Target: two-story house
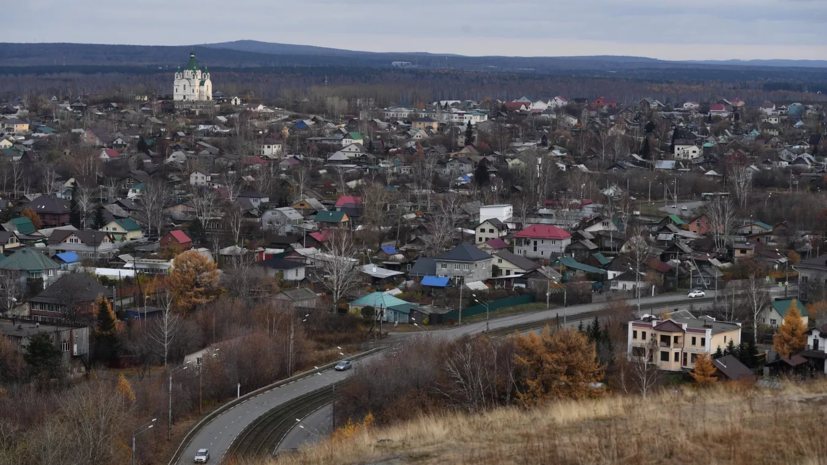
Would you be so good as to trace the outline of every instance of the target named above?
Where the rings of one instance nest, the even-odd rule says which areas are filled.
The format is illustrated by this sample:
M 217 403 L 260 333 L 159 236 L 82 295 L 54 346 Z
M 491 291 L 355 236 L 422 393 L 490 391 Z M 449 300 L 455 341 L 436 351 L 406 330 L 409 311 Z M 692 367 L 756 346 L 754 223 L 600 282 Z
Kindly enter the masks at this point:
M 121 241 L 142 239 L 142 230 L 136 221 L 130 218 L 123 218 L 121 219 L 114 219 L 102 227 L 100 231 L 104 232 Z
M 52 322 L 77 321 L 85 319 L 91 321 L 96 312 L 95 301 L 100 297 L 106 297 L 110 292 L 93 277 L 84 273 L 70 273 L 62 276 L 50 286 L 29 301 L 31 313 L 37 321 Z
M 466 243 L 461 243 L 450 250 L 440 255 L 435 258 L 436 272 L 437 276 L 446 276 L 458 279 L 463 282 L 483 281 L 492 277 L 492 256 L 480 250 L 473 245 Z
M 1 254 L 12 249 L 18 248 L 21 245 L 15 232 L 11 231 L 4 231 L 0 230 L 0 254 Z
M 289 234 L 297 231 L 299 226 L 304 222 L 304 216 L 295 209 L 291 207 L 281 207 L 274 209 L 270 209 L 264 212 L 261 217 L 262 225 L 262 229 L 275 231 L 278 234 Z
M 480 244 L 484 243 L 492 239 L 505 237 L 508 233 L 508 227 L 503 222 L 496 218 L 492 218 L 484 221 L 475 227 L 475 243 Z
M 809 313 L 806 307 L 800 300 L 794 298 L 792 299 L 782 299 L 776 300 L 762 310 L 759 316 L 759 321 L 761 324 L 776 328 L 780 326 L 784 318 L 792 308 L 796 308 L 800 312 L 802 324 L 807 327 L 809 319 Z
M 693 160 L 701 157 L 701 149 L 697 146 L 693 140 L 681 139 L 675 140 L 674 151 L 674 155 L 675 159 L 684 160 Z
M 200 170 L 196 170 L 189 174 L 189 181 L 191 186 L 207 186 L 210 180 L 210 174 Z
M 827 295 L 827 254 L 826 254 L 800 262 L 793 267 L 799 272 L 799 286 L 800 298 L 809 301 L 813 301 L 823 300 Z
M 827 374 L 827 363 L 824 362 L 827 360 L 827 324 L 810 329 L 807 333 L 807 345 L 805 350 L 800 354 L 809 360 L 825 374 Z
M 5 337 L 19 351 L 25 351 L 31 337 L 37 334 L 46 333 L 50 335 L 55 346 L 61 353 L 61 363 L 64 368 L 70 368 L 73 372 L 78 374 L 82 372 L 84 363 L 80 360 L 89 356 L 89 326 L 70 326 L 43 324 L 29 321 L 25 322 L 17 321 L 0 320 L 0 337 Z
M 527 274 L 539 268 L 539 264 L 523 256 L 518 255 L 506 250 L 502 250 L 493 253 L 493 261 L 494 271 L 491 277 L 503 277 Z
M 56 280 L 61 266 L 39 251 L 29 248 L 20 248 L 8 257 L 0 258 L 0 272 L 10 273 L 18 278 L 18 282 L 24 286 L 41 281 L 43 289 Z
M 86 230 L 59 229 L 52 232 L 48 240 L 47 246 L 50 254 L 55 255 L 60 253 L 73 252 L 77 254 L 80 258 L 99 259 L 108 259 L 114 257 L 117 253 L 118 247 L 110 234 L 100 231 Z
M 41 221 L 43 228 L 58 227 L 69 223 L 70 208 L 67 201 L 51 196 L 43 195 L 31 201 L 27 206 L 37 214 Z
M 634 321 L 628 325 L 627 352 L 630 359 L 635 358 L 646 357 L 660 369 L 666 371 L 679 371 L 693 369 L 698 355 L 704 353 L 711 356 L 718 348 L 725 349 L 731 340 L 737 346 L 741 341 L 741 327 L 740 323 L 721 322 L 708 318 L 675 318 L 669 319 L 648 318 Z
M 556 255 L 562 254 L 571 242 L 571 235 L 561 228 L 551 225 L 537 225 L 532 225 L 520 232 L 514 235 L 515 245 L 515 254 L 531 258 L 543 258 L 548 259 Z

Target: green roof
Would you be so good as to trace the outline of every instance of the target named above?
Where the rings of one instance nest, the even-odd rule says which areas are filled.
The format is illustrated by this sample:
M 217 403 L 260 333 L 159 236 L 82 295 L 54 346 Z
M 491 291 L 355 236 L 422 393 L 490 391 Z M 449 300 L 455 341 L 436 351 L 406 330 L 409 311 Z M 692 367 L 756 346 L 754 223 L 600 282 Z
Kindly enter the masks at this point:
M 594 253 L 596 254 L 592 254 L 592 257 L 596 259 L 602 266 L 608 265 L 611 261 L 607 258 L 601 253 Z
M 408 302 L 382 292 L 374 292 L 353 301 L 348 304 L 352 306 L 371 306 L 375 308 L 382 307 L 387 308 L 410 305 Z
M 29 249 L 25 248 L 15 252 L 0 263 L 0 270 L 38 271 L 49 269 L 59 269 L 60 265 L 55 262 L 42 253 Z
M 562 256 L 555 264 L 559 266 L 564 266 L 573 270 L 582 271 L 586 273 L 599 274 L 605 275 L 608 271 L 577 262 L 573 257 L 567 256 Z
M 30 219 L 26 217 L 21 217 L 10 220 L 15 226 L 20 234 L 28 235 L 36 231 L 36 229 L 34 225 Z
M 767 230 L 771 230 L 774 228 L 770 225 L 762 222 L 756 222 L 753 224 Z
M 786 315 L 787 311 L 794 306 L 797 308 L 802 316 L 810 316 L 805 306 L 797 299 L 793 298 L 788 300 L 777 300 L 772 302 L 772 306 L 776 311 L 782 318 Z
M 668 217 L 669 218 L 677 225 L 683 225 L 684 223 L 684 221 L 679 217 L 675 214 L 669 214 Z
M 127 231 L 129 232 L 134 231 L 140 231 L 141 227 L 131 218 L 126 218 L 122 219 L 118 219 L 112 220 Z
M 358 132 L 350 132 L 349 131 L 348 136 L 350 139 L 358 140 L 362 140 L 363 139 L 362 135 Z
M 315 217 L 315 222 L 335 223 L 339 223 L 344 222 L 345 212 L 337 211 L 323 211 L 317 213 Z
M 190 55 L 190 58 L 185 68 L 189 70 L 196 71 L 198 70 L 198 66 L 197 61 L 195 58 L 194 50 Z

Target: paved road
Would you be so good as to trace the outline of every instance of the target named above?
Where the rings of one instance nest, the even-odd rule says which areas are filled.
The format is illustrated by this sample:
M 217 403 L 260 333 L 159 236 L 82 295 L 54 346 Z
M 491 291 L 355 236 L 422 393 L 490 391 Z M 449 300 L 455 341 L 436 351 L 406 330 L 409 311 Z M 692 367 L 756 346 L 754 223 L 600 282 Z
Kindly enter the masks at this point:
M 315 375 L 263 393 L 232 408 L 203 427 L 182 454 L 179 460 L 180 464 L 191 464 L 196 452 L 199 448 L 207 448 L 216 461 L 223 459 L 234 438 L 249 424 L 262 414 L 279 405 L 314 390 L 345 378 L 350 373 L 328 370 L 321 376 Z M 565 309 L 556 308 L 523 314 L 491 319 L 490 324 L 491 330 L 550 319 L 559 314 L 562 319 L 564 312 L 567 317 L 597 310 L 603 307 L 604 303 L 596 303 L 569 307 Z M 678 306 L 689 307 L 693 302 L 702 303 L 688 298 L 683 294 L 641 298 L 641 304 L 663 304 L 663 308 L 652 309 L 654 314 L 664 310 L 673 310 Z M 485 321 L 442 330 L 428 331 L 434 334 L 453 338 L 485 331 Z M 378 354 L 353 363 L 357 364 L 372 357 L 382 355 Z M 715 291 L 707 291 L 707 297 L 712 297 Z M 633 299 L 628 302 L 634 305 L 637 301 Z
M 681 202 L 677 204 L 677 207 L 673 207 L 674 204 L 670 203 L 667 207 L 660 207 L 659 210 L 667 213 L 674 214 L 681 214 L 692 215 L 694 211 L 702 209 L 704 205 L 704 201 L 690 201 L 686 202 Z M 684 208 L 688 209 L 685 211 L 682 209 Z
M 278 448 L 278 452 L 288 451 L 292 449 L 296 449 L 303 445 L 313 444 L 322 438 L 329 436 L 332 432 L 332 404 L 327 404 L 301 420 L 300 424 L 303 428 L 296 426 L 287 434 L 281 443 Z

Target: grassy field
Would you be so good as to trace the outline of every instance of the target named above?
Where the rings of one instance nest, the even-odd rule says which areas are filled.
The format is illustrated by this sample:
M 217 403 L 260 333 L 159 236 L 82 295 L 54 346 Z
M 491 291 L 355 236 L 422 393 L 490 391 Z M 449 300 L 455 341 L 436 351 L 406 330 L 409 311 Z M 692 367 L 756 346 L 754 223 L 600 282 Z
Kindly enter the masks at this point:
M 316 446 L 266 463 L 277 465 L 306 465 L 324 463 L 348 464 L 367 463 L 465 464 L 482 465 L 507 464 L 678 464 L 686 465 L 739 464 L 827 464 L 827 435 L 823 434 L 823 418 L 827 409 L 827 382 L 819 381 L 800 386 L 789 386 L 780 391 L 766 391 L 738 385 L 718 386 L 711 389 L 673 388 L 647 398 L 620 396 L 577 402 L 559 402 L 528 410 L 505 408 L 478 415 L 455 413 L 424 417 L 408 423 L 363 431 L 346 440 L 327 440 Z

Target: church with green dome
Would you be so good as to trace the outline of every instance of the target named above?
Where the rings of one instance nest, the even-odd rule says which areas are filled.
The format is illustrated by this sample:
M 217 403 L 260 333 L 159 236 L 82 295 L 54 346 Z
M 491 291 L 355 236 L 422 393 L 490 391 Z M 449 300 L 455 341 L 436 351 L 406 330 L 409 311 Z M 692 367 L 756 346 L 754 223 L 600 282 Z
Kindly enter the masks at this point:
M 174 88 L 174 102 L 203 102 L 212 100 L 212 85 L 206 65 L 203 69 L 199 69 L 197 61 L 195 57 L 195 53 L 191 52 L 189 61 L 183 70 L 179 68 L 175 73 Z

